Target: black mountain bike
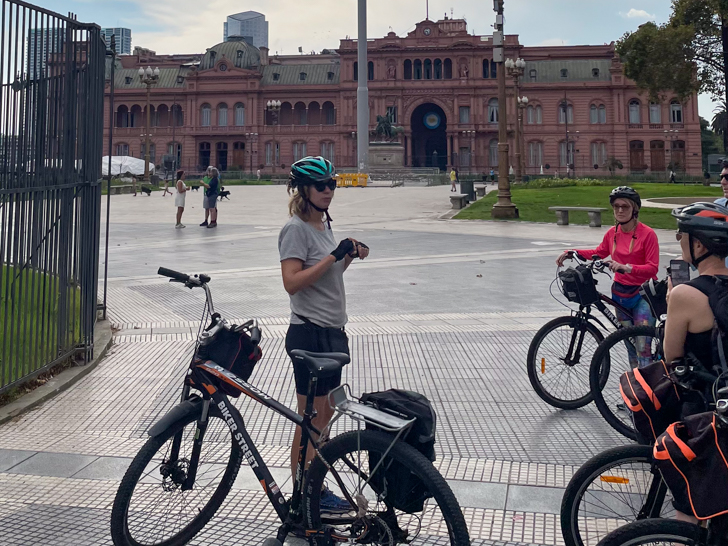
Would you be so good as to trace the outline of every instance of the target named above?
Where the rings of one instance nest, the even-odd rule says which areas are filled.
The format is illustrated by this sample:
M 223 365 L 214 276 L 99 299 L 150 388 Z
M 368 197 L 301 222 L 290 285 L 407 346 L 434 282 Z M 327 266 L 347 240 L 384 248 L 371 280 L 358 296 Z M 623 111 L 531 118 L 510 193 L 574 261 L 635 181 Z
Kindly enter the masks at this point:
M 312 425 L 314 396 L 318 379 L 336 372 L 350 360 L 346 354 L 293 351 L 293 356 L 306 364 L 311 374 L 304 416 L 298 414 L 232 372 L 210 360 L 194 358 L 186 374 L 180 403 L 149 430 L 149 439 L 134 458 L 119 487 L 111 514 L 111 534 L 115 546 L 171 546 L 187 544 L 212 518 L 229 495 L 242 464 L 247 464 L 253 471 L 281 523 L 275 537 L 264 540 L 256 524 L 240 526 L 240 544 L 280 546 L 290 533 L 306 538 L 311 546 L 331 546 L 338 543 L 387 545 L 427 543 L 436 534 L 436 543 L 463 546 L 471 544 L 463 514 L 448 484 L 425 456 L 401 439 L 415 420 L 379 410 L 349 397 L 344 385 L 332 392 L 330 398 L 336 419 L 348 415 L 359 428 L 322 442 L 313 438 L 327 438 L 329 429 L 321 432 Z M 303 430 L 292 497 L 286 499 L 250 437 L 239 411 L 231 404 L 226 394 L 244 395 L 285 417 Z M 189 288 L 202 288 L 206 294 L 206 312 L 211 322 L 198 338 L 198 347 L 213 343 L 227 332 L 244 332 L 255 345 L 262 336 L 255 320 L 236 327 L 215 313 L 206 275 L 191 276 L 162 268 L 158 272 Z M 391 499 L 403 491 L 387 491 L 387 473 L 391 469 L 410 474 L 424 499 L 418 512 L 397 510 Z M 350 509 L 329 515 L 320 509 L 320 497 L 325 485 L 349 503 Z M 310 442 L 317 454 L 308 469 L 303 468 Z M 264 521 L 258 504 L 254 518 Z
M 591 280 L 594 272 L 605 274 L 609 267 L 595 255 L 590 263 L 572 252 L 571 257 L 585 264 L 589 274 L 585 284 L 590 284 L 581 292 L 572 292 L 561 287 L 564 294 L 569 300 L 579 305 L 578 309 L 569 315 L 556 318 L 544 325 L 535 335 L 529 347 L 527 359 L 527 368 L 529 379 L 533 388 L 540 398 L 552 406 L 563 409 L 576 409 L 584 406 L 591 402 L 593 398 L 589 382 L 589 366 L 598 347 L 604 339 L 602 332 L 608 329 L 592 312 L 592 308 L 596 308 L 607 320 L 610 326 L 619 329 L 623 326 L 606 306 L 611 305 L 631 317 L 632 312 L 607 296 L 596 291 L 596 279 Z M 554 282 L 559 282 L 564 272 L 557 272 L 557 277 Z

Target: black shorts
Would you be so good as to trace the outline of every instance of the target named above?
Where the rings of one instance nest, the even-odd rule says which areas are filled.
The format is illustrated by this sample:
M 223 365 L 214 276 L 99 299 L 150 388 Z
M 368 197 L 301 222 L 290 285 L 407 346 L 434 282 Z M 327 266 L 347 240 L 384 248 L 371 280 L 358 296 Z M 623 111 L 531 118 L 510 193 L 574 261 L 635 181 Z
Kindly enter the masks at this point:
M 292 350 L 299 349 L 315 352 L 338 352 L 350 354 L 347 335 L 343 329 L 325 328 L 312 324 L 291 324 L 286 335 L 285 347 L 289 357 Z M 310 377 L 310 373 L 305 363 L 296 362 L 292 360 L 297 394 L 307 396 Z M 341 384 L 341 370 L 332 376 L 319 379 L 317 383 L 316 396 L 325 396 Z

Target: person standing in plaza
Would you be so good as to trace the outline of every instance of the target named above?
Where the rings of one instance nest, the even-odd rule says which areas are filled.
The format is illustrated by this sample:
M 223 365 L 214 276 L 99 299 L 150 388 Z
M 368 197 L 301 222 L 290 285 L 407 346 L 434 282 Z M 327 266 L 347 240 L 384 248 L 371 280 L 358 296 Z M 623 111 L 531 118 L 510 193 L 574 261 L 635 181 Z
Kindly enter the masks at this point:
M 181 223 L 181 221 L 185 206 L 187 187 L 184 182 L 185 176 L 184 170 L 178 170 L 176 174 L 176 183 L 175 206 L 177 207 L 176 220 L 176 229 L 181 229 L 187 227 Z
M 670 183 L 675 183 L 676 181 L 676 177 L 675 173 L 673 169 L 671 169 L 669 175 L 669 179 Z
M 336 189 L 334 165 L 322 157 L 306 157 L 292 164 L 288 185 L 290 219 L 282 229 L 278 241 L 283 285 L 290 298 L 291 316 L 285 344 L 289 356 L 294 348 L 315 352 L 337 352 L 349 354 L 348 338 L 345 329 L 347 321 L 344 273 L 355 258 L 365 259 L 370 252 L 366 245 L 350 238 L 344 239 L 337 243 L 331 228 L 331 219 L 328 211 Z M 341 370 L 335 376 L 318 379 L 314 404 L 316 415 L 312 424 L 319 430 L 324 430 L 334 413 L 327 397 L 341 382 Z M 304 415 L 310 375 L 306 364 L 292 359 L 299 414 Z M 326 489 L 321 495 L 321 509 L 328 511 L 347 511 L 351 505 Z M 291 469 L 294 479 L 299 453 L 301 429 L 297 426 L 291 452 Z M 313 449 L 309 449 L 306 464 L 315 456 Z
M 490 178 L 491 182 L 495 183 L 495 173 L 493 169 L 491 169 L 489 175 L 490 173 Z
M 200 182 L 205 188 L 203 200 L 203 208 L 205 211 L 205 220 L 199 225 L 202 227 L 213 228 L 217 227 L 217 200 L 219 193 L 219 172 L 217 168 L 211 166 L 207 168 L 206 177 Z
M 257 171 L 257 180 L 260 181 L 261 179 L 261 171 L 259 168 Z
M 457 175 L 456 171 L 454 167 L 452 167 L 450 174 L 451 188 L 450 192 L 456 192 L 457 190 L 456 183 L 457 179 Z

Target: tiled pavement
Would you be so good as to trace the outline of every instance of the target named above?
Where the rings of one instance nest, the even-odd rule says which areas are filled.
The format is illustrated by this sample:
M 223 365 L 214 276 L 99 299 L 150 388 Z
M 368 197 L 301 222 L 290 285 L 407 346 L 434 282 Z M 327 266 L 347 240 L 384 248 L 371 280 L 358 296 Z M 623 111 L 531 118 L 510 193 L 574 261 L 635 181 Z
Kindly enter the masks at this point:
M 343 376 L 355 393 L 397 387 L 420 391 L 432 401 L 438 413 L 437 467 L 449 481 L 461 503 L 474 544 L 515 543 L 562 544 L 557 515 L 563 488 L 577 467 L 595 453 L 623 442 L 590 407 L 572 412 L 560 412 L 542 403 L 532 391 L 523 368 L 528 344 L 538 326 L 565 310 L 546 295 L 553 273 L 552 256 L 571 241 L 598 241 L 599 230 L 539 228 L 480 224 L 480 229 L 424 219 L 416 211 L 392 224 L 386 217 L 371 219 L 366 210 L 344 227 L 384 255 L 347 272 L 352 359 Z M 153 201 L 138 201 L 142 210 L 126 209 L 112 216 L 112 252 L 110 256 L 110 317 L 116 328 L 115 344 L 101 365 L 70 390 L 0 428 L 0 545 L 109 544 L 109 512 L 120 478 L 145 439 L 145 431 L 176 402 L 202 308 L 200 295 L 154 277 L 156 265 L 211 273 L 217 307 L 227 318 L 259 318 L 264 326 L 264 358 L 258 365 L 251 381 L 283 403 L 293 405 L 294 395 L 284 344 L 286 303 L 275 259 L 276 216 L 269 224 L 255 204 L 258 194 L 249 194 L 253 209 L 247 219 L 213 235 L 188 228 L 186 236 L 155 223 L 147 210 Z M 273 513 L 246 467 L 220 513 L 192 544 L 220 545 L 262 542 L 275 528 Z M 284 419 L 247 400 L 236 400 L 254 439 L 281 484 L 285 479 L 293 430 Z M 447 193 L 430 198 L 425 188 L 406 202 L 437 212 Z M 140 221 L 154 251 L 153 262 L 141 267 L 152 256 L 134 239 Z M 342 194 L 355 205 L 366 207 L 366 198 L 391 190 L 373 190 L 376 194 Z

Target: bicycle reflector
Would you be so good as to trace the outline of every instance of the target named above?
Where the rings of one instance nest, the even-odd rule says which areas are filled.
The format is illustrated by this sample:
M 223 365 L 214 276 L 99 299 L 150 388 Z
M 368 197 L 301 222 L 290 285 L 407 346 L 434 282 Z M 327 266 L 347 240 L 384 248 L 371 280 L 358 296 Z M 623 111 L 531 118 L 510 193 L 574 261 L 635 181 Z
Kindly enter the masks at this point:
M 545 358 L 542 358 L 541 361 L 541 373 L 544 374 L 545 374 Z
M 623 484 L 629 484 L 630 480 L 627 478 L 615 476 L 600 476 L 600 481 L 608 483 Z

